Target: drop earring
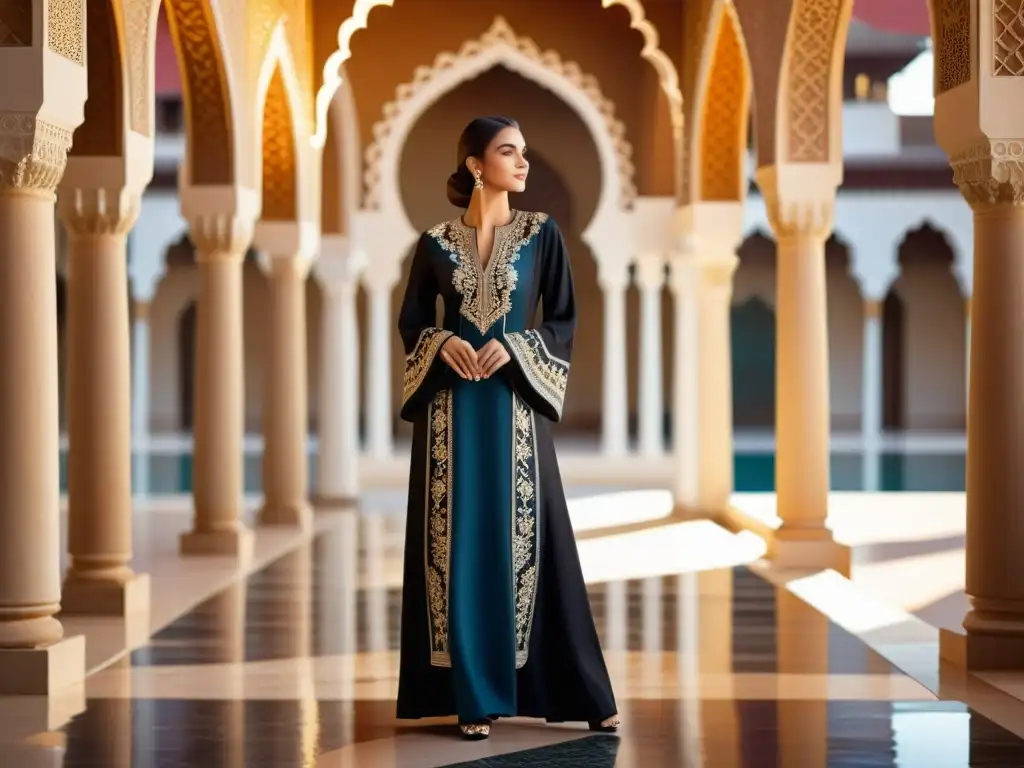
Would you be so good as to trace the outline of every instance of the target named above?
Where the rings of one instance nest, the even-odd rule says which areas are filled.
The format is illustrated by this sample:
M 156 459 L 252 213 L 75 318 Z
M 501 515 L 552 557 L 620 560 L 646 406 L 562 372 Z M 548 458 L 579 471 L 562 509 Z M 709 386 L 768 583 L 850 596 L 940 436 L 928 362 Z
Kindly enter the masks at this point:
M 484 185 L 481 178 L 482 174 L 481 170 L 477 170 L 474 175 L 475 176 L 474 189 L 483 191 Z

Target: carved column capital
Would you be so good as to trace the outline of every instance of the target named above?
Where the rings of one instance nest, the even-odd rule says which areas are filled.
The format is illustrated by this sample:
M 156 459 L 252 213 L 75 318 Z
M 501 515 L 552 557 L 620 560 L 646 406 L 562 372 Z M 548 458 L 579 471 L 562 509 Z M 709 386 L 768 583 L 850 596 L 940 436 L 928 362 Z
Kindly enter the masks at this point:
M 190 230 L 189 235 L 196 248 L 196 259 L 198 263 L 220 261 L 241 261 L 252 242 L 255 224 L 255 218 L 225 212 L 212 212 L 204 214 L 194 214 L 189 217 Z
M 1008 139 L 986 139 L 950 156 L 950 163 L 953 170 L 954 180 L 966 201 L 975 212 L 984 212 L 998 206 L 1024 206 L 1024 138 Z
M 635 277 L 638 288 L 644 292 L 660 292 L 666 284 L 666 260 L 663 254 L 655 252 L 646 252 L 639 255 L 635 262 Z
M 33 112 L 0 112 L 0 194 L 33 194 L 53 196 L 66 168 L 68 150 L 72 144 L 72 131 L 50 122 L 38 118 Z
M 764 198 L 768 218 L 777 242 L 795 238 L 814 238 L 827 239 L 833 230 L 836 189 L 841 177 L 841 169 L 831 164 L 802 164 L 796 165 L 764 167 L 757 170 L 755 177 Z
M 104 187 L 90 188 L 69 188 L 65 185 L 61 190 L 58 207 L 61 220 L 71 235 L 115 235 L 126 236 L 137 220 L 140 212 L 141 196 L 138 192 L 126 189 L 112 189 Z

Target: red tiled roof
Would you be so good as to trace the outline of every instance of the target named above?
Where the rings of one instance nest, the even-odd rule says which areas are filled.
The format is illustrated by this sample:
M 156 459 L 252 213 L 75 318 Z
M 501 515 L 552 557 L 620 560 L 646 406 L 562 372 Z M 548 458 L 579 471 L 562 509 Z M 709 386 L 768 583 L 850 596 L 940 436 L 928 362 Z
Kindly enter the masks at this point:
M 931 33 L 928 6 L 928 0 L 854 0 L 853 16 L 879 30 L 904 34 L 927 36 Z

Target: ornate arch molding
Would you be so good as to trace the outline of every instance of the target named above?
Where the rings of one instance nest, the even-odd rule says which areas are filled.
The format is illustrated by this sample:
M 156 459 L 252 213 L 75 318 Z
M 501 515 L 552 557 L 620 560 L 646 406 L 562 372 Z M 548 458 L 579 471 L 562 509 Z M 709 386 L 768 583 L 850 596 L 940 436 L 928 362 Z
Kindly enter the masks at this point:
M 602 165 L 602 187 L 594 217 L 594 222 L 616 209 L 631 210 L 636 196 L 631 145 L 626 138 L 624 125 L 615 115 L 614 105 L 603 95 L 595 78 L 585 73 L 573 62 L 563 62 L 556 51 L 542 51 L 531 39 L 518 37 L 500 15 L 480 38 L 464 43 L 459 53 L 439 53 L 431 67 L 418 68 L 412 81 L 397 87 L 397 99 L 383 106 L 384 118 L 374 125 L 372 142 L 365 151 L 365 210 L 380 210 L 385 207 L 396 207 L 406 219 L 400 200 L 398 171 L 401 151 L 410 130 L 428 107 L 449 91 L 497 65 L 504 66 L 556 94 L 576 111 L 593 136 Z
M 690 185 L 691 199 L 712 202 L 743 201 L 747 190 L 747 156 L 748 132 L 752 86 L 748 59 L 742 32 L 734 6 L 726 0 L 716 0 L 713 6 L 702 53 L 696 93 L 696 102 L 692 105 L 693 129 L 687 150 L 694 159 L 688 167 L 691 178 L 684 181 Z
M 314 175 L 315 162 L 314 151 L 305 140 L 309 131 L 300 83 L 293 56 L 287 42 L 284 21 L 279 21 L 272 33 L 259 72 L 256 89 L 254 125 L 258 126 L 255 145 L 256 159 L 261 172 L 263 200 L 261 218 L 270 221 L 318 221 L 314 203 L 317 196 Z
M 662 88 L 668 100 L 677 146 L 682 137 L 684 122 L 683 99 L 678 72 L 672 60 L 660 47 L 659 33 L 653 23 L 647 19 L 642 0 L 601 0 L 603 8 L 620 5 L 629 11 L 631 28 L 640 32 L 644 41 L 640 56 L 650 63 L 658 74 Z M 350 45 L 352 36 L 359 30 L 367 27 L 369 14 L 372 9 L 379 6 L 392 7 L 395 0 L 355 0 L 352 14 L 341 23 L 337 35 L 337 48 L 327 59 L 323 67 L 322 84 L 316 96 L 315 111 L 316 130 L 312 140 L 315 146 L 322 147 L 326 137 L 328 108 L 341 81 L 341 68 L 351 55 Z
M 183 77 L 187 138 L 187 180 L 189 185 L 232 185 L 236 179 L 236 163 L 234 121 L 224 54 L 210 0 L 166 0 L 169 25 Z

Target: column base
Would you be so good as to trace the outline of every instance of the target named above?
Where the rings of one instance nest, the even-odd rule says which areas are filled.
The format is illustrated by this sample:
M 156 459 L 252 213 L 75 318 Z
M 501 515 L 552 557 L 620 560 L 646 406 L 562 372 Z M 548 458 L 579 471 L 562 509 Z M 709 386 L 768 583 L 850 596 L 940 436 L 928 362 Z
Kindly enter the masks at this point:
M 148 574 L 133 574 L 131 578 L 124 582 L 78 578 L 69 574 L 63 584 L 61 600 L 61 614 L 125 617 L 141 613 L 148 613 L 150 608 L 150 578 Z
M 49 646 L 33 649 L 0 649 L 0 695 L 27 696 L 49 696 L 83 684 L 86 670 L 85 649 L 85 636 L 77 635 L 65 638 Z
M 953 628 L 940 628 L 939 651 L 941 661 L 966 671 L 1024 671 L 1024 626 L 1019 634 L 1002 633 L 998 634 L 969 631 L 960 626 Z
M 265 503 L 260 509 L 256 519 L 259 526 L 276 526 L 293 528 L 304 531 L 312 528 L 313 514 L 311 506 L 307 503 L 296 504 L 271 504 Z
M 316 511 L 332 511 L 357 507 L 359 503 L 359 496 L 317 496 L 313 497 L 311 503 Z
M 254 548 L 254 542 L 253 531 L 241 525 L 237 529 L 222 531 L 190 531 L 181 535 L 179 542 L 179 553 L 184 556 L 217 556 L 234 557 L 241 563 L 250 562 L 253 556 Z
M 784 569 L 807 570 L 831 569 L 848 578 L 852 575 L 852 551 L 850 547 L 840 544 L 833 539 L 830 531 L 824 530 L 811 536 L 808 531 L 788 532 L 780 530 L 775 532 L 769 544 L 768 555 L 774 565 Z

